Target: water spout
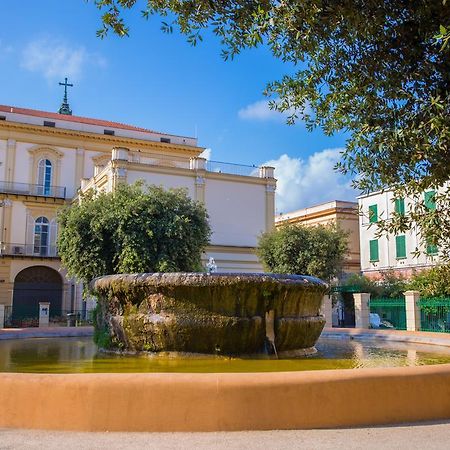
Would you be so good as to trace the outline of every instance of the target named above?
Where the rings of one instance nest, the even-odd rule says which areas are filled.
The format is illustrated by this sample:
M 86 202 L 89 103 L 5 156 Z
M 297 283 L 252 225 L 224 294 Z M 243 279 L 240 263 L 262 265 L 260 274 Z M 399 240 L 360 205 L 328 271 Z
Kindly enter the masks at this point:
M 274 318 L 275 317 L 273 308 L 272 310 L 266 312 L 265 316 L 266 332 L 266 339 L 268 342 L 270 346 L 269 350 L 269 354 L 270 354 L 272 350 L 278 360 L 277 348 L 276 350 L 275 341 Z

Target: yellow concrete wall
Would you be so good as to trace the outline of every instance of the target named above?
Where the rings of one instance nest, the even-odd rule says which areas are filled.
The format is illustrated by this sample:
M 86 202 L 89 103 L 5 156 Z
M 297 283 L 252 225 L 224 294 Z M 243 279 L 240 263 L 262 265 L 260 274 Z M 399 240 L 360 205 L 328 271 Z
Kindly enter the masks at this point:
M 433 366 L 305 372 L 222 374 L 87 374 L 53 375 L 0 373 L 0 427 L 95 431 L 219 431 L 320 428 L 384 424 L 425 420 L 450 419 L 450 364 Z

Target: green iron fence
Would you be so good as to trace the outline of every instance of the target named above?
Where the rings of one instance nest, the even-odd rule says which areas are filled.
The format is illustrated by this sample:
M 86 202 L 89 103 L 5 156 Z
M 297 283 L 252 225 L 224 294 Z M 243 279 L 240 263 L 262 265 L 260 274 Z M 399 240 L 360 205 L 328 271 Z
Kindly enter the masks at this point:
M 394 328 L 398 330 L 406 330 L 406 315 L 405 298 L 375 298 L 370 300 L 369 307 L 370 305 L 370 313 L 378 314 L 381 320 L 380 328 Z
M 419 306 L 421 313 L 421 331 L 426 331 L 450 333 L 450 298 L 421 298 L 419 301 Z

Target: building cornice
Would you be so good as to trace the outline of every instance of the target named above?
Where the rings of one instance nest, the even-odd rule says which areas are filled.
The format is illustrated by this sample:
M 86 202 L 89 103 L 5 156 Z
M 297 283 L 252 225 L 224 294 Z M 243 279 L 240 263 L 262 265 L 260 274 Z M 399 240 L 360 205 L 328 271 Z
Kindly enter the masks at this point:
M 113 147 L 127 147 L 131 150 L 148 149 L 156 150 L 161 153 L 180 154 L 186 156 L 196 157 L 205 149 L 202 147 L 194 147 L 185 145 L 144 140 L 140 139 L 105 135 L 95 133 L 34 125 L 5 121 L 0 122 L 0 138 L 34 143 L 38 145 L 44 143 L 49 144 L 48 139 L 57 139 L 65 141 L 63 145 L 70 147 L 86 147 L 90 149 L 101 151 L 105 151 L 106 146 L 109 152 Z
M 328 209 L 297 216 L 282 218 L 281 219 L 276 217 L 275 220 L 276 225 L 280 225 L 286 223 L 291 223 L 304 222 L 309 221 L 313 219 L 322 218 L 328 216 L 330 220 L 340 220 L 344 219 L 353 220 L 358 220 L 359 215 L 357 209 L 347 208 L 331 208 Z

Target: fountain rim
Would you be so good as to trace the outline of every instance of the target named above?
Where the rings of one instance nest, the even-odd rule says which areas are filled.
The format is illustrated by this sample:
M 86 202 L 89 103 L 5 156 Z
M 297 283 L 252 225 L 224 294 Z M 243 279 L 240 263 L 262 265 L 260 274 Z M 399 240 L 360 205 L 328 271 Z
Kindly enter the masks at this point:
M 284 286 L 291 286 L 314 287 L 322 288 L 324 291 L 328 289 L 328 284 L 319 278 L 307 275 L 267 273 L 260 273 L 238 272 L 233 273 L 219 272 L 210 273 L 200 272 L 145 272 L 143 273 L 130 273 L 107 275 L 95 278 L 89 284 L 91 290 L 101 289 L 109 286 L 115 281 L 119 281 L 135 285 L 162 286 L 173 286 L 177 285 L 190 286 L 207 286 L 225 284 L 229 285 L 246 284 L 265 284 L 269 283 Z

